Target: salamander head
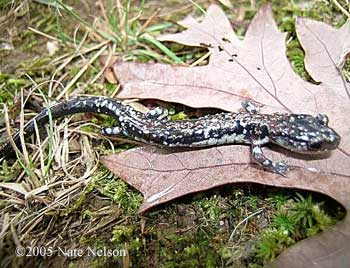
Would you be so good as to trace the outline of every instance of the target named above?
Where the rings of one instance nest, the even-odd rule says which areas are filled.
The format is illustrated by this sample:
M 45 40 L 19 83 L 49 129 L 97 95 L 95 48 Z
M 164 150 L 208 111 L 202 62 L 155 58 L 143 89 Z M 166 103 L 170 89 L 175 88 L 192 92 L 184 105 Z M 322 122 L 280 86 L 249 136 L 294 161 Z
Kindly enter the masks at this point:
M 332 129 L 328 127 L 328 116 L 319 113 L 316 117 L 304 114 L 291 114 L 289 115 L 284 115 L 274 122 L 276 124 L 270 129 L 271 135 L 270 139 L 273 143 L 292 151 L 303 153 L 314 153 L 323 152 L 336 149 L 338 147 L 340 140 L 340 136 Z

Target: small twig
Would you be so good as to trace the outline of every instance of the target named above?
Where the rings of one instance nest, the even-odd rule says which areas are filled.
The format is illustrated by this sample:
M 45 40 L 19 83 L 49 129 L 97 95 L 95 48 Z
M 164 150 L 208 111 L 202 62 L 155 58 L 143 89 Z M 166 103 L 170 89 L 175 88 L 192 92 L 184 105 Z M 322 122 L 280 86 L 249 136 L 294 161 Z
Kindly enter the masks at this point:
M 41 176 L 44 176 L 45 172 L 45 165 L 43 151 L 41 150 L 38 151 L 40 152 L 39 154 L 40 162 Z M 37 138 L 38 147 L 41 148 L 42 148 L 40 136 L 39 129 L 36 121 L 34 121 L 34 129 L 35 135 Z
M 32 221 L 23 228 L 23 230 L 26 230 L 24 234 L 21 237 L 19 241 L 22 242 L 24 241 L 27 236 L 31 231 L 32 230 L 43 220 L 43 215 L 38 215 L 38 217 L 35 217 L 33 221 Z
M 115 51 L 115 43 L 114 45 L 113 43 L 112 48 L 108 49 L 110 50 L 108 54 L 108 57 L 105 64 L 101 69 L 96 76 L 91 79 L 91 81 L 89 81 L 89 84 L 94 84 L 96 81 L 105 71 L 110 65 L 110 61 L 111 61 L 113 55 L 113 51 Z
M 20 151 L 16 145 L 13 139 L 12 134 L 10 128 L 10 126 L 8 114 L 8 109 L 6 105 L 7 104 L 3 104 L 3 110 L 5 122 L 7 137 L 8 135 L 8 140 L 12 147 L 15 151 L 20 157 L 23 157 L 22 153 Z
M 42 32 L 34 28 L 30 27 L 28 27 L 29 30 L 35 33 L 45 37 L 52 40 L 59 42 L 60 41 L 56 38 L 52 36 Z
M 228 241 L 230 241 L 228 242 L 232 241 L 234 235 L 239 226 L 248 220 L 252 217 L 263 212 L 263 209 L 259 209 L 259 210 L 251 214 L 245 218 L 240 222 L 238 223 L 232 232 L 230 236 Z
M 211 55 L 211 52 L 210 51 L 208 52 L 197 60 L 190 65 L 190 67 L 192 67 L 196 66 L 202 62 Z
M 349 18 L 350 18 L 350 13 L 336 0 L 332 0 L 335 5 L 339 8 L 341 12 Z
M 66 86 L 62 92 L 57 96 L 56 100 L 60 100 L 68 91 L 77 81 L 88 68 L 106 49 L 107 47 L 105 43 L 104 46 L 88 61 L 75 76 Z
M 143 31 L 149 24 L 159 13 L 161 9 L 159 7 L 146 21 L 140 28 L 139 31 L 139 35 L 142 34 Z
M 66 54 L 54 60 L 53 60 L 51 64 L 57 64 L 57 62 L 63 61 L 56 69 L 52 76 L 52 81 L 57 81 L 53 79 L 57 73 L 62 70 L 75 58 L 82 55 L 82 54 L 86 54 L 98 49 L 108 44 L 109 42 L 110 41 L 105 41 L 107 42 L 104 42 L 92 47 L 81 51 L 79 49 L 79 55 L 76 50 L 73 54 Z M 48 96 L 51 97 L 52 95 L 51 86 L 50 84 Z M 63 74 L 59 80 L 63 80 L 67 73 L 65 74 Z M 82 42 L 79 43 L 82 45 Z M 64 90 L 65 90 L 64 86 L 63 89 Z M 64 59 L 67 58 L 66 60 Z
M 109 21 L 107 15 L 103 4 L 101 0 L 97 1 L 99 2 L 99 7 L 100 5 L 102 15 L 105 21 L 108 22 Z
M 3 197 L 9 198 L 6 200 L 4 200 L 12 204 L 15 204 L 23 206 L 25 205 L 25 202 L 23 200 L 9 194 L 5 193 L 1 191 L 0 192 L 0 196 Z M 1 236 L 1 231 L 0 233 L 0 238 Z
M 12 239 L 14 243 L 17 247 L 20 246 L 22 246 L 17 234 L 17 230 L 16 230 L 14 225 L 12 224 L 11 223 L 10 228 L 12 235 Z
M 199 4 L 192 0 L 189 0 L 189 2 L 199 10 L 205 15 L 206 15 L 206 12 Z
M 110 97 L 113 98 L 118 94 L 121 88 L 121 86 L 122 85 L 118 84 L 115 89 L 112 93 Z

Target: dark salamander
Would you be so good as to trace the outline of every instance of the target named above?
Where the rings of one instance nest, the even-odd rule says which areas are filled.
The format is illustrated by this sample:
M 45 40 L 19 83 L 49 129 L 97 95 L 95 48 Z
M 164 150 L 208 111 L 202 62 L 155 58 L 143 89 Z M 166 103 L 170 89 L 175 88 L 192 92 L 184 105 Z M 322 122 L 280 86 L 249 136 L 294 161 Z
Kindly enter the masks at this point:
M 167 111 L 160 108 L 156 108 L 144 114 L 135 110 L 130 106 L 119 101 L 103 97 L 90 97 L 86 98 L 76 99 L 54 105 L 49 108 L 53 119 L 73 114 L 86 112 L 104 114 L 111 116 L 119 121 L 119 126 L 111 128 L 102 128 L 101 133 L 108 135 L 123 135 L 139 141 L 164 147 L 204 147 L 238 143 L 251 145 L 251 157 L 266 170 L 283 175 L 287 172 L 287 165 L 283 162 L 274 163 L 264 155 L 261 147 L 266 144 L 273 143 L 292 151 L 303 153 L 316 153 L 336 149 L 340 141 L 340 137 L 332 128 L 328 127 L 328 119 L 326 115 L 319 114 L 315 117 L 310 115 L 302 114 L 259 114 L 253 105 L 249 102 L 244 103 L 245 112 L 235 113 L 222 113 L 191 119 L 176 121 L 167 120 Z M 26 137 L 34 133 L 34 121 L 39 126 L 49 123 L 49 116 L 48 109 L 45 109 L 25 124 L 24 131 Z M 8 158 L 13 152 L 12 144 L 8 143 L 0 151 L 0 158 Z M 12 137 L 16 145 L 21 149 L 20 135 L 17 133 Z

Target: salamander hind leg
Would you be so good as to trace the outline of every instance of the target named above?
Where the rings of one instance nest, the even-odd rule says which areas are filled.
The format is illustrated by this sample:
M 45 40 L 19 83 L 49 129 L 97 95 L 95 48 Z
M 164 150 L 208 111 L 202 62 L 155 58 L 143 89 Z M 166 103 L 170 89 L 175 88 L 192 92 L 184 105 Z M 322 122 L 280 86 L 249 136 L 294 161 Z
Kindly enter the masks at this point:
M 110 135 L 108 136 L 115 135 L 123 135 L 122 129 L 121 128 L 117 126 L 118 127 L 101 127 L 100 130 L 101 134 L 106 135 Z
M 288 170 L 288 167 L 284 161 L 278 162 L 276 163 L 269 159 L 265 156 L 260 145 L 252 145 L 252 156 L 256 163 L 257 163 L 262 166 L 265 170 L 285 176 Z
M 160 107 L 156 107 L 150 110 L 146 113 L 145 114 L 146 118 L 151 119 L 156 119 L 161 120 L 167 117 L 169 113 L 167 109 Z

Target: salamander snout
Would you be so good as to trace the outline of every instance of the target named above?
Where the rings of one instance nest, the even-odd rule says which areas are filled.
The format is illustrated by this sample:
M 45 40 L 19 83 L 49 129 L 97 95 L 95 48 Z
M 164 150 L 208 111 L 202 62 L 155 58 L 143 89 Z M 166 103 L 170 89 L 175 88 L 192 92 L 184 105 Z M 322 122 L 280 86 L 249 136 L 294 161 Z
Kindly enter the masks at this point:
M 340 137 L 333 129 L 328 127 L 329 120 L 327 116 L 323 114 L 318 114 L 317 116 L 311 119 L 306 119 L 310 126 L 308 127 L 313 129 L 316 134 L 311 136 L 308 145 L 308 149 L 311 151 L 324 151 L 333 150 L 337 148 L 340 142 Z
M 308 144 L 308 149 L 311 151 L 324 151 L 333 150 L 337 148 L 340 142 L 340 136 L 334 131 L 330 129 L 330 131 L 325 132 L 321 134 L 317 137 L 310 139 L 309 143 Z
M 328 126 L 328 116 L 320 114 L 314 117 L 306 114 L 290 114 L 283 118 L 283 120 L 276 125 L 279 126 L 272 131 L 273 134 L 271 138 L 272 142 L 277 144 L 292 151 L 303 153 L 321 153 L 327 151 L 336 149 L 340 142 L 340 137 L 333 129 Z

